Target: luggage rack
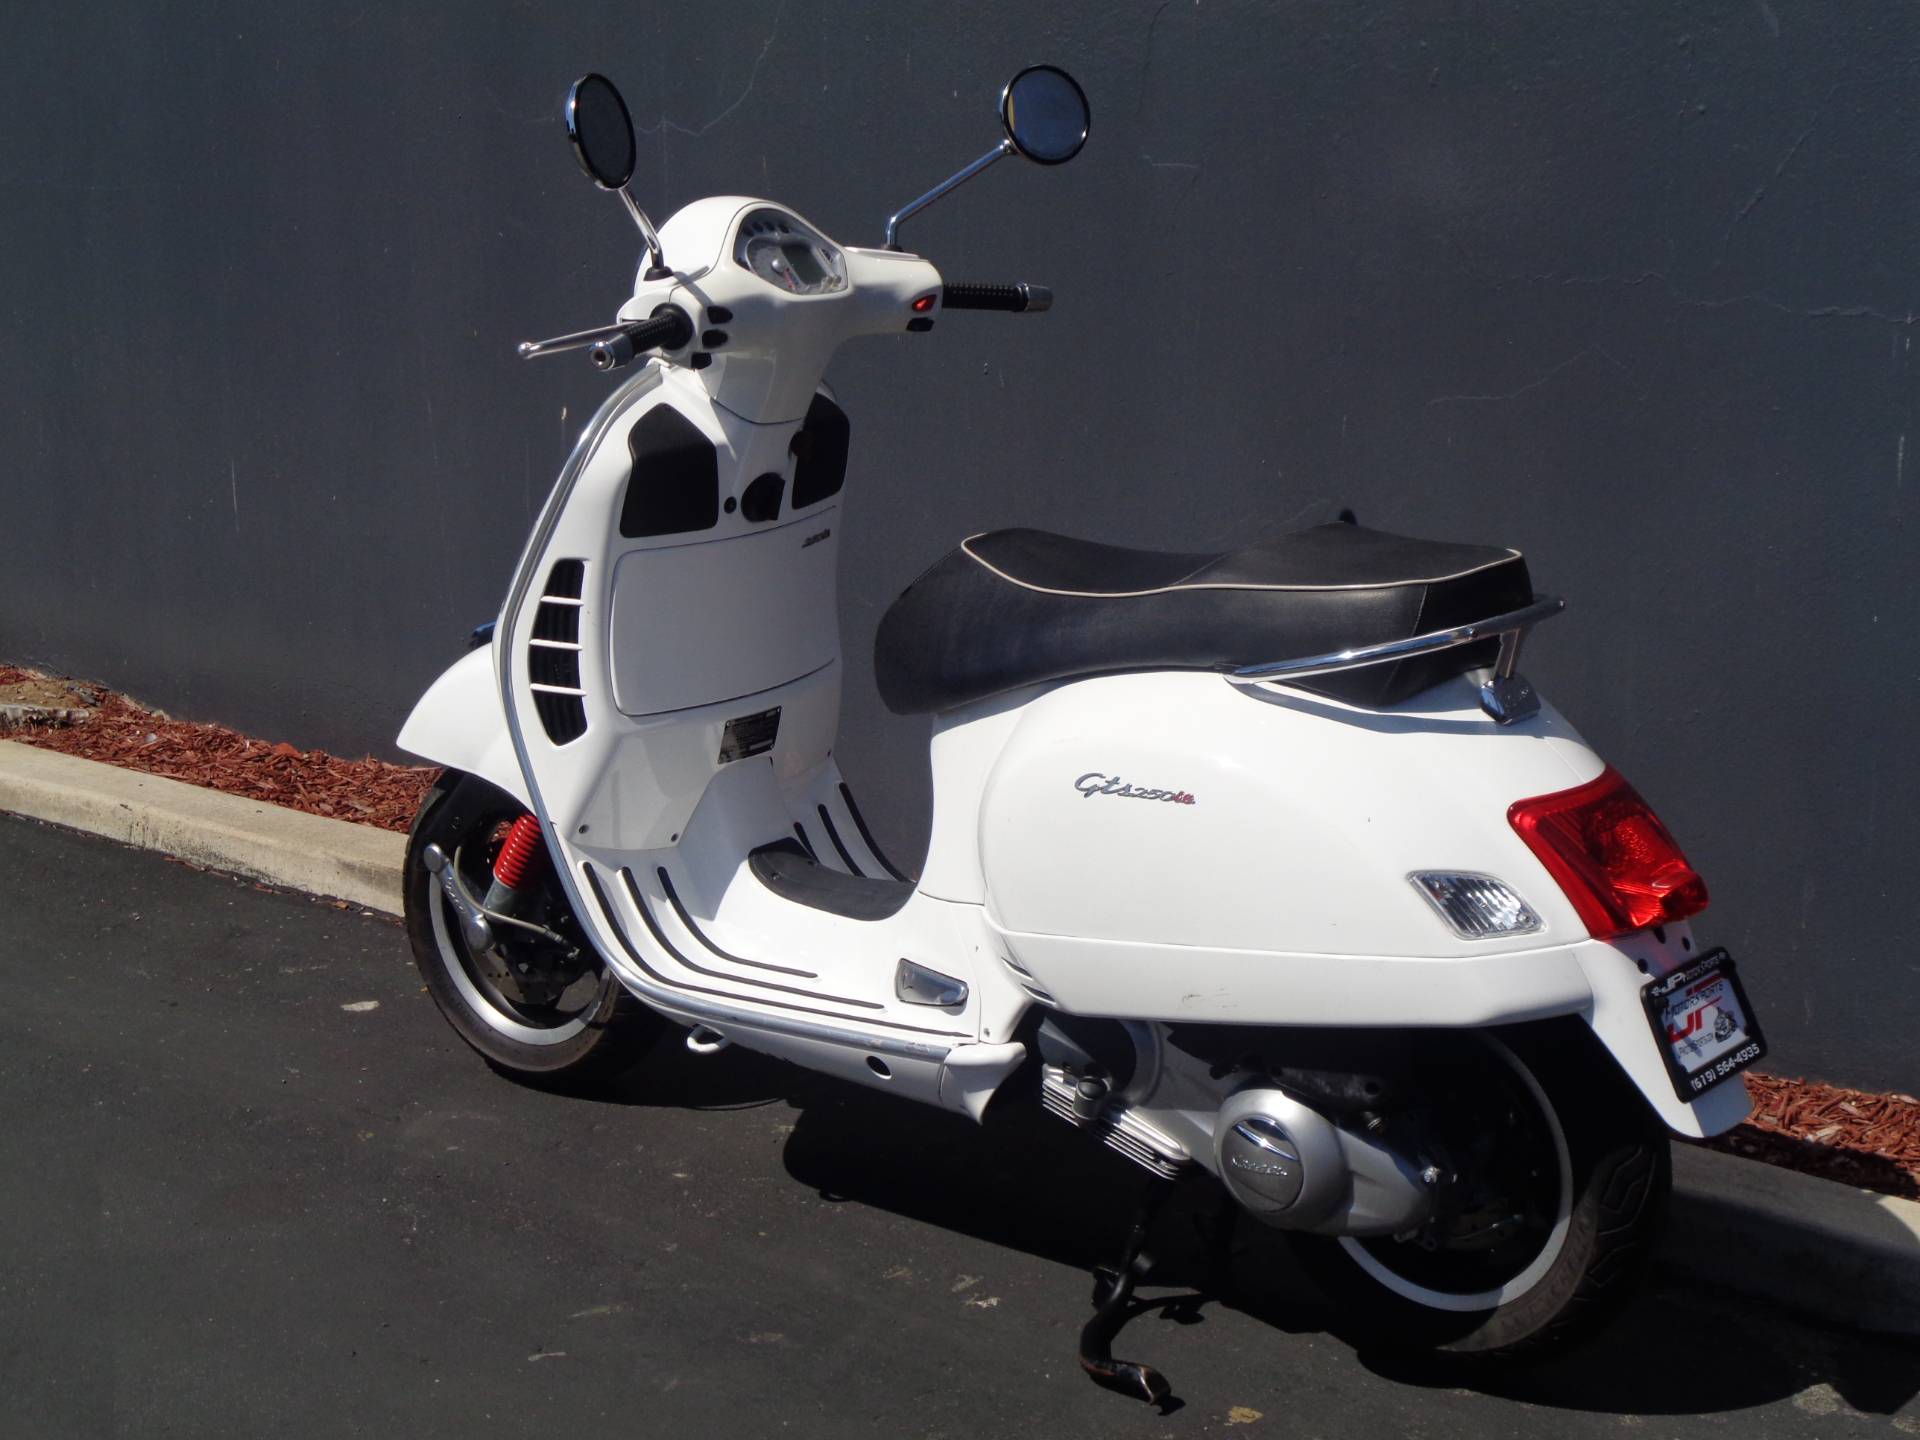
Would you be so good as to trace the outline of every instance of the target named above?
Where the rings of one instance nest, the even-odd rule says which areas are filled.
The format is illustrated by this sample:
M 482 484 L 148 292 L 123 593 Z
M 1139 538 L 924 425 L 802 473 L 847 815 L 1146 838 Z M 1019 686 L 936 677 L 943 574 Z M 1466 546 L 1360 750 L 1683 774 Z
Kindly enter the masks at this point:
M 1564 599 L 1542 595 L 1525 607 L 1495 617 L 1407 638 L 1318 655 L 1241 667 L 1223 675 L 1230 684 L 1249 688 L 1272 682 L 1286 683 L 1320 675 L 1397 661 L 1498 637 L 1501 646 L 1490 674 L 1479 686 L 1480 706 L 1499 724 L 1510 724 L 1539 712 L 1540 700 L 1530 683 L 1514 672 L 1521 644 L 1530 628 L 1564 611 Z

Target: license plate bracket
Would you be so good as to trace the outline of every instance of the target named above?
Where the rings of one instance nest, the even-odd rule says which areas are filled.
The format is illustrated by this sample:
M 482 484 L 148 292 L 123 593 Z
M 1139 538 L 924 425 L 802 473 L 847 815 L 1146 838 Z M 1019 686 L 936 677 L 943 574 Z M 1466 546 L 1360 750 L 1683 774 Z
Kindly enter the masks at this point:
M 1642 998 L 1648 1019 L 1679 1100 L 1693 1102 L 1765 1056 L 1766 1044 L 1730 953 L 1721 946 L 1642 988 Z

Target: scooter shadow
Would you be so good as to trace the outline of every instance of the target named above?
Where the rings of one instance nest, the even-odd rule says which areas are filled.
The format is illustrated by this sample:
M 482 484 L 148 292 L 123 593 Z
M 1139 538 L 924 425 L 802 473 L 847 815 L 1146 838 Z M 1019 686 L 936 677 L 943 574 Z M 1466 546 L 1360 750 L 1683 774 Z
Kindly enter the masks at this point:
M 1144 1188 L 1145 1172 L 1029 1105 L 996 1102 L 984 1125 L 737 1050 L 702 1060 L 665 1044 L 616 1098 L 626 1103 L 717 1110 L 783 1102 L 797 1113 L 782 1159 L 789 1174 L 828 1201 L 864 1205 L 1090 1272 L 1118 1256 Z M 1357 1349 L 1359 1363 L 1381 1378 L 1421 1388 L 1465 1389 L 1552 1409 L 1641 1416 L 1723 1413 L 1795 1397 L 1824 1386 L 1854 1411 L 1891 1416 L 1920 1393 L 1920 1353 L 1895 1341 L 1813 1329 L 1754 1299 L 1709 1293 L 1657 1278 L 1595 1337 L 1570 1350 L 1528 1362 L 1402 1356 Z M 1217 1188 L 1197 1183 L 1177 1188 L 1155 1225 L 1149 1248 L 1156 1264 L 1132 1313 L 1195 1324 L 1210 1305 L 1233 1309 L 1286 1333 L 1326 1333 L 1344 1339 L 1337 1317 L 1292 1257 L 1283 1235 L 1243 1219 L 1221 1235 Z M 1123 1334 L 1114 1347 L 1122 1353 L 1149 1348 Z

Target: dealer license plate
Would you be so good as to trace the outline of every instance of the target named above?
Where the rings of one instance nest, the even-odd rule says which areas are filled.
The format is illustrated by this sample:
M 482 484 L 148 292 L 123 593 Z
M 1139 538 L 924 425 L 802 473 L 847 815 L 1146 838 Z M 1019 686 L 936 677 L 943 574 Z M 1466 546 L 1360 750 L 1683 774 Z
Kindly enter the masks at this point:
M 1729 954 L 1721 947 L 1647 986 L 1641 994 L 1679 1099 L 1695 1100 L 1765 1056 L 1765 1043 Z

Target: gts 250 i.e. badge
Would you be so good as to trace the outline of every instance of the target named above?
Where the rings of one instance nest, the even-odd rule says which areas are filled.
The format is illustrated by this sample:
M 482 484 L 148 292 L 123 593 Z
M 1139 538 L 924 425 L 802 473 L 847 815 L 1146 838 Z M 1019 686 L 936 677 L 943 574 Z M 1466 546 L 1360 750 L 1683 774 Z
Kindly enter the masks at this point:
M 1103 795 L 1188 805 L 1197 803 L 1193 795 L 1186 791 L 1138 787 L 1125 782 L 1118 776 L 1109 776 L 1099 772 L 1089 772 L 1080 776 L 1074 783 L 1075 788 L 1086 798 Z

